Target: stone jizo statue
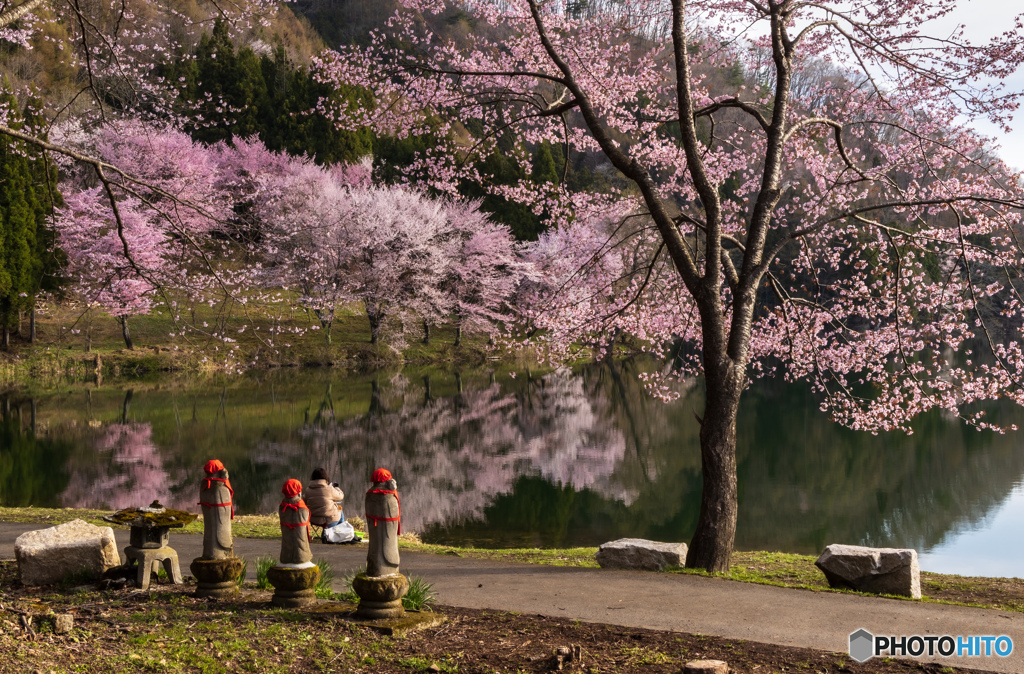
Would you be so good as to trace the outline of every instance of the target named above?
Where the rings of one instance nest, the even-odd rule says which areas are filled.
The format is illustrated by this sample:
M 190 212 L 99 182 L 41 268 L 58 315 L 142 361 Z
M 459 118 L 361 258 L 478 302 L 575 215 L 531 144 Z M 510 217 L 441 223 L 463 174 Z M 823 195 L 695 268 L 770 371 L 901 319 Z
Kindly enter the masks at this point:
M 200 480 L 199 501 L 204 518 L 203 554 L 192 561 L 190 568 L 197 581 L 196 597 L 227 599 L 237 594 L 239 580 L 244 568 L 244 561 L 233 554 L 232 522 L 234 514 L 233 493 L 226 468 L 221 461 L 215 459 L 207 462 L 204 467 L 205 476 Z
M 282 536 L 282 544 L 278 567 L 297 568 L 306 568 L 312 565 L 312 553 L 310 548 L 311 536 L 309 527 L 310 521 L 310 512 L 301 497 L 302 485 L 298 480 L 288 479 L 282 489 L 284 497 L 279 507 L 279 513 Z
M 365 497 L 365 511 L 369 541 L 366 572 L 353 578 L 351 586 L 360 599 L 354 618 L 372 620 L 400 618 L 406 614 L 401 599 L 409 590 L 409 580 L 399 572 L 398 537 L 400 533 L 400 506 L 396 482 L 387 469 L 377 469 L 372 476 L 373 485 Z
M 229 479 L 228 472 L 220 460 L 209 460 L 204 467 L 205 477 L 200 480 L 199 504 L 202 508 L 204 520 L 204 534 L 202 559 L 224 559 L 234 557 L 233 551 L 232 522 L 234 513 L 233 492 Z
M 398 537 L 401 532 L 401 518 L 399 497 L 396 483 L 388 469 L 377 469 L 372 476 L 373 485 L 365 497 L 365 511 L 369 541 L 366 576 L 371 577 L 381 577 L 399 574 L 399 561 Z

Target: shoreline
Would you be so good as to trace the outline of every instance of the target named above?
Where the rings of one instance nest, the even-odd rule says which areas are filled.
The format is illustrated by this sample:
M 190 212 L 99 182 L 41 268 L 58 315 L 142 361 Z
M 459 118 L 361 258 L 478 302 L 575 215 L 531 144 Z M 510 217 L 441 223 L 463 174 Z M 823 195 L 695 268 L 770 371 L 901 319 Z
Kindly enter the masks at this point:
M 737 582 L 809 591 L 875 597 L 882 596 L 830 588 L 821 573 L 813 564 L 817 556 L 765 551 L 733 552 L 731 568 L 728 574 L 710 574 L 702 570 L 670 569 L 663 573 L 714 577 Z M 885 597 L 902 601 L 945 604 L 1024 613 L 1024 579 L 956 575 L 921 571 L 922 600 L 914 600 L 904 597 Z M 416 533 L 402 533 L 399 545 L 402 550 L 433 555 L 506 563 L 575 568 L 599 568 L 596 559 L 597 548 L 551 548 L 492 549 L 425 543 Z M 101 520 L 101 516 L 110 511 L 89 509 L 16 507 L 0 506 L 0 523 L 38 524 L 43 528 L 77 519 L 116 529 L 127 529 Z M 234 538 L 274 541 L 280 537 L 277 515 L 238 515 L 233 525 Z M 201 515 L 194 523 L 175 531 L 175 535 L 202 535 L 202 519 Z M 358 531 L 365 532 L 365 526 L 359 517 L 349 518 Z M 315 543 L 314 551 L 333 547 Z

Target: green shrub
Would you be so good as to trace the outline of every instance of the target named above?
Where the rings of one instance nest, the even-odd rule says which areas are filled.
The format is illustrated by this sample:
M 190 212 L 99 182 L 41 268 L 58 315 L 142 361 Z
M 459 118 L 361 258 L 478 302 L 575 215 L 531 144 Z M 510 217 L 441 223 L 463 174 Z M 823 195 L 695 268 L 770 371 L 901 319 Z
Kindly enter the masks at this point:
M 335 596 L 339 600 L 357 604 L 359 603 L 359 598 L 352 587 L 352 583 L 355 577 L 361 574 L 365 573 L 365 566 L 361 566 L 341 577 L 343 591 Z
M 262 556 L 257 558 L 256 563 L 256 584 L 259 589 L 267 590 L 272 588 L 268 578 L 268 570 L 277 564 L 277 560 L 271 557 Z
M 408 610 L 429 610 L 429 604 L 437 597 L 430 584 L 421 577 L 410 577 L 410 587 L 402 601 L 404 608 Z M 337 600 L 358 604 L 360 599 L 351 586 L 355 577 L 365 573 L 365 567 L 361 566 L 349 572 L 341 577 L 343 591 L 334 595 Z
M 323 599 L 332 599 L 334 595 L 332 587 L 333 581 L 335 576 L 332 565 L 326 560 L 322 558 L 318 558 L 315 562 L 320 571 L 320 577 L 314 589 L 315 597 Z
M 248 560 L 242 557 L 243 564 L 240 572 L 237 578 L 237 583 L 239 587 L 243 586 L 246 578 L 248 566 Z
M 436 593 L 432 589 L 432 584 L 425 581 L 422 577 L 417 576 L 415 577 L 410 577 L 410 586 L 408 591 L 402 599 L 403 607 L 408 610 L 418 610 L 429 609 L 429 605 L 436 597 Z

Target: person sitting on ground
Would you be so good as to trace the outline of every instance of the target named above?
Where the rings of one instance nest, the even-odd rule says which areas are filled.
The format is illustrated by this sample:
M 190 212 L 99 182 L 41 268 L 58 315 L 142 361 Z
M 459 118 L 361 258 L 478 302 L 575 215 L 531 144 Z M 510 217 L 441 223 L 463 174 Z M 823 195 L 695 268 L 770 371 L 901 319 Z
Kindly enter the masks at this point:
M 321 467 L 314 470 L 311 477 L 311 481 L 307 484 L 305 494 L 305 501 L 311 515 L 310 520 L 313 525 L 320 526 L 326 529 L 334 527 L 344 521 L 344 515 L 340 505 L 344 498 L 344 494 L 337 483 L 330 483 L 325 469 Z

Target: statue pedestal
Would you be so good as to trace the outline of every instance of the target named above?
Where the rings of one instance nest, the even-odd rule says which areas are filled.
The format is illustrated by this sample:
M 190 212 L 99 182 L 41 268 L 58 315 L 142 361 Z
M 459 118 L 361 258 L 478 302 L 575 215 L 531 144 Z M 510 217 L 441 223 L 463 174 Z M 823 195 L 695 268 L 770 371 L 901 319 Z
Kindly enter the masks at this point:
M 176 551 L 169 547 L 140 549 L 130 546 L 124 549 L 126 566 L 130 568 L 133 564 L 137 563 L 137 574 L 136 585 L 143 590 L 149 590 L 151 573 L 157 570 L 161 563 L 167 575 L 174 584 L 183 584 Z
M 200 597 L 228 598 L 238 593 L 238 578 L 245 565 L 242 559 L 234 557 L 219 559 L 208 559 L 198 558 L 194 559 L 190 566 L 191 573 L 197 579 L 197 589 L 194 596 Z
M 316 603 L 315 587 L 320 578 L 320 570 L 316 566 L 300 569 L 284 568 L 277 566 L 268 569 L 267 579 L 276 588 L 270 602 L 275 606 L 290 608 L 296 608 Z
M 354 615 L 358 618 L 369 619 L 397 618 L 405 615 L 405 610 L 401 600 L 409 589 L 409 581 L 403 574 L 396 574 L 380 577 L 370 577 L 360 574 L 353 579 L 352 588 L 361 599 Z

